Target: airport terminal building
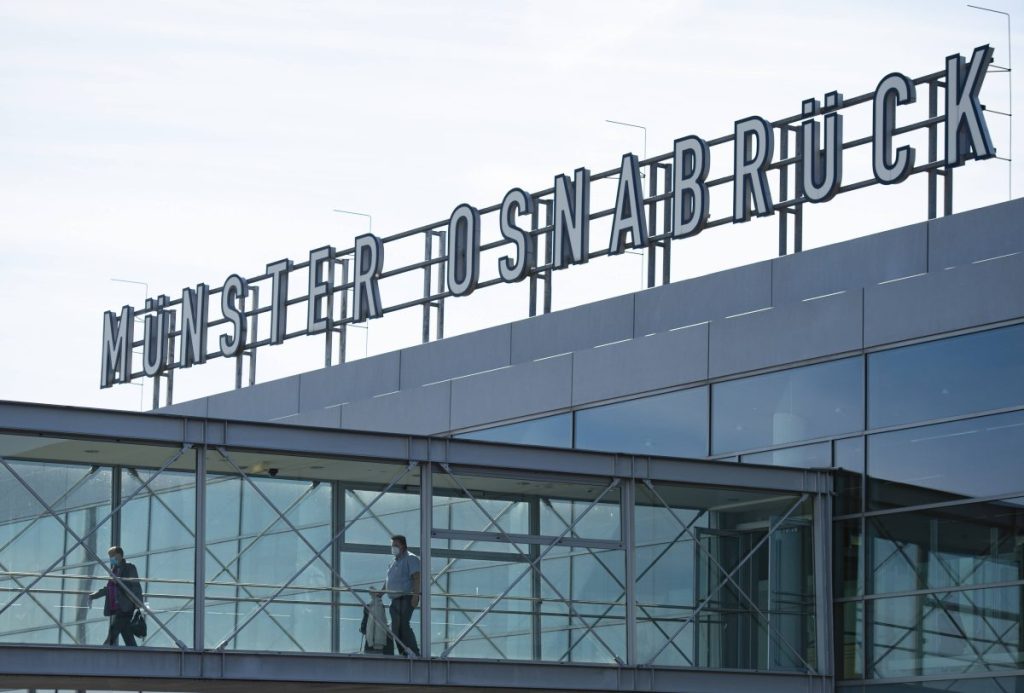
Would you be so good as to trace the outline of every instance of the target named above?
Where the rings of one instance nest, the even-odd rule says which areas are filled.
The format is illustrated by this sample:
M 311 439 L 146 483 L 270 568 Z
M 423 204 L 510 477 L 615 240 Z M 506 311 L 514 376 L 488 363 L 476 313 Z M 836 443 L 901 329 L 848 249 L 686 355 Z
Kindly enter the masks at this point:
M 0 402 L 0 682 L 11 689 L 426 691 L 825 691 L 1024 693 L 1024 202 L 1016 200 L 777 258 L 474 332 L 136 414 Z M 365 651 L 360 626 L 365 606 L 384 577 L 393 534 L 405 535 L 425 572 L 413 627 L 421 655 L 406 658 Z M 150 634 L 139 649 L 101 647 L 108 621 L 87 595 L 106 583 L 105 548 L 122 544 L 142 576 Z M 474 248 L 474 212 L 455 210 L 464 223 L 450 252 Z M 476 281 L 466 260 L 448 284 Z M 375 298 L 369 288 L 352 310 L 372 312 Z M 320 274 L 311 253 L 310 304 Z M 557 230 L 557 220 L 537 221 L 533 231 Z M 245 294 L 241 278 L 221 291 Z M 367 242 L 369 268 L 381 247 Z M 437 304 L 425 301 L 425 329 Z M 620 181 L 636 165 L 624 158 Z M 310 307 L 310 326 L 323 317 Z

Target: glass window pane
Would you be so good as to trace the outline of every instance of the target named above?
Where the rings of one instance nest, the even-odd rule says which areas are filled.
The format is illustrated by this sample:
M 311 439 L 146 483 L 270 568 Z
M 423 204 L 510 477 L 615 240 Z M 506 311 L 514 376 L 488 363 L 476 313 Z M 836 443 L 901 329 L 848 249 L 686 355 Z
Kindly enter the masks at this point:
M 576 412 L 576 448 L 648 455 L 659 455 L 681 457 L 707 457 L 708 420 L 707 387 L 700 387 L 583 410 Z
M 1024 448 L 1024 412 L 1015 412 L 868 436 L 869 507 L 878 509 L 1019 492 L 1024 493 L 1024 477 L 1021 473 L 1021 452 Z
M 658 484 L 652 489 L 638 486 L 635 513 L 637 628 L 638 655 L 641 661 L 653 660 L 654 665 L 784 671 L 803 670 L 814 666 L 814 574 L 811 556 L 810 503 L 804 503 L 791 514 L 785 526 L 767 537 L 767 528 L 794 505 L 795 497 L 733 489 L 714 489 L 673 484 Z
M 878 593 L 1011 582 L 1024 577 L 1024 554 L 1019 550 L 1024 541 L 1024 498 L 1012 500 L 972 504 L 880 516 L 867 519 L 871 543 L 873 592 Z
M 834 456 L 833 465 L 837 470 L 835 484 L 836 482 L 835 514 L 839 515 L 860 512 L 862 508 L 863 481 L 865 473 L 865 439 L 859 436 L 852 438 L 841 439 L 834 442 Z
M 863 376 L 861 358 L 851 358 L 719 383 L 712 387 L 712 448 L 715 455 L 733 451 L 763 448 L 802 440 L 858 431 L 863 428 Z
M 459 434 L 453 437 L 464 439 L 506 443 L 558 447 L 572 447 L 572 416 L 568 413 L 556 415 Z
M 743 463 L 804 468 L 827 468 L 831 466 L 831 443 L 824 442 L 810 445 L 800 446 L 744 455 L 740 457 Z
M 872 428 L 929 420 L 1024 404 L 1024 324 L 1010 327 L 956 337 L 871 354 L 868 358 L 869 423 Z
M 869 658 L 871 676 L 885 678 L 966 673 L 1019 668 L 1024 664 L 1024 650 L 1021 646 L 1021 589 L 1019 585 L 879 599 L 868 602 L 872 615 L 872 646 Z

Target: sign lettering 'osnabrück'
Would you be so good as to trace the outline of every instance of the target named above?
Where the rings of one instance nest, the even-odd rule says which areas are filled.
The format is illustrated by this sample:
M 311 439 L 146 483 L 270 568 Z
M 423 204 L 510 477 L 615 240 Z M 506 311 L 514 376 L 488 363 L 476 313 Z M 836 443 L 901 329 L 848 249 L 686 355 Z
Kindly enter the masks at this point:
M 255 339 L 249 335 L 245 305 L 251 281 L 232 273 L 220 289 L 220 309 L 229 332 L 219 336 L 216 353 L 208 350 L 210 288 L 205 284 L 183 290 L 179 311 L 174 311 L 167 300 L 147 301 L 144 322 L 142 373 L 153 378 L 171 368 L 186 368 L 216 356 L 240 356 Z M 970 158 L 985 159 L 996 155 L 978 96 L 994 51 L 987 45 L 976 48 L 969 62 L 958 54 L 945 59 L 945 167 L 957 167 Z M 834 91 L 826 96 L 823 108 L 816 100 L 804 101 L 798 136 L 798 193 L 802 201 L 821 204 L 839 193 L 843 177 L 843 129 L 842 96 Z M 766 172 L 774 155 L 773 124 L 755 115 L 734 123 L 732 223 L 775 213 Z M 699 233 L 708 223 L 710 147 L 704 139 L 691 134 L 675 141 L 671 159 L 670 238 L 685 238 Z M 871 156 L 874 180 L 882 184 L 900 183 L 913 172 L 916 150 L 907 144 L 893 149 L 897 107 L 916 102 L 915 81 L 895 71 L 882 79 L 871 96 L 872 117 Z M 571 176 L 557 175 L 553 184 L 552 270 L 588 261 L 590 224 L 590 172 L 581 167 Z M 459 204 L 452 213 L 447 228 L 446 282 L 451 296 L 468 296 L 478 285 L 480 269 L 480 212 L 469 204 Z M 537 269 L 536 237 L 520 220 L 535 211 L 535 198 L 521 188 L 513 188 L 504 197 L 499 210 L 500 233 L 512 252 L 498 260 L 498 273 L 504 282 L 518 282 Z M 623 155 L 609 239 L 609 255 L 647 246 L 649 239 L 638 156 Z M 384 315 L 378 284 L 384 263 L 384 242 L 370 233 L 356 237 L 352 251 L 354 275 L 352 281 L 353 314 L 347 322 L 356 323 Z M 135 310 L 126 305 L 119 314 L 108 310 L 103 316 L 101 388 L 131 381 Z M 334 249 L 328 246 L 311 251 L 308 264 L 307 335 L 331 330 Z M 285 341 L 290 259 L 268 264 L 266 278 L 271 280 L 269 345 Z M 180 352 L 176 360 L 171 335 L 180 314 Z

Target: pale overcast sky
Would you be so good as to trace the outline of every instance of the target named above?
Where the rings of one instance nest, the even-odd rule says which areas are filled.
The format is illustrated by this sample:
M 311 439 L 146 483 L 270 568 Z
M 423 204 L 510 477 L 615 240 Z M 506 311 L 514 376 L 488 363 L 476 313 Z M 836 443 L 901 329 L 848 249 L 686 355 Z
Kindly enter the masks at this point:
M 648 156 L 668 151 L 674 139 L 691 133 L 709 139 L 731 133 L 734 120 L 755 114 L 773 119 L 798 113 L 801 101 L 836 89 L 850 96 L 870 91 L 890 71 L 913 77 L 944 69 L 944 57 L 990 42 L 999 65 L 1007 62 L 1006 19 L 950 0 L 718 2 L 683 1 L 349 2 L 108 1 L 0 0 L 0 399 L 137 409 L 150 406 L 149 385 L 98 389 L 103 311 L 143 303 L 147 287 L 110 281 L 115 278 L 146 282 L 150 293 L 174 296 L 201 281 L 218 287 L 231 272 L 254 277 L 275 259 L 305 260 L 310 249 L 329 244 L 345 249 L 369 226 L 365 218 L 332 213 L 335 207 L 371 214 L 374 233 L 384 236 L 446 218 L 457 204 L 494 205 L 514 185 L 531 191 L 550 187 L 554 175 L 585 165 L 595 172 L 617 166 L 623 152 L 643 153 L 642 131 L 605 123 L 608 118 L 646 126 Z M 927 211 L 923 175 L 901 185 L 850 193 L 805 213 L 805 244 L 812 247 L 923 220 Z M 777 252 L 777 220 L 773 218 L 708 230 L 673 246 L 676 279 L 770 258 Z M 555 274 L 555 309 L 640 289 L 642 258 L 629 254 Z M 447 333 L 454 334 L 527 316 L 525 284 L 448 302 Z M 384 352 L 420 341 L 418 308 L 352 331 L 350 357 Z M 1006 162 L 970 162 L 957 172 L 957 211 L 1008 199 Z M 259 381 L 322 366 L 322 337 L 310 337 L 261 351 Z M 182 401 L 233 387 L 233 366 L 221 360 L 180 373 L 174 399 Z M 1010 111 L 1006 74 L 990 74 L 981 97 L 991 109 Z M 1007 119 L 988 116 L 998 154 L 1008 155 Z M 865 156 L 846 162 L 847 182 L 871 176 Z M 1018 28 L 1024 26 L 1024 3 L 993 0 L 985 5 L 1015 13 Z M 712 216 L 724 216 L 732 203 L 723 189 L 712 201 Z M 603 219 L 591 232 L 598 248 L 608 233 Z M 866 125 L 851 118 L 847 133 L 867 134 Z M 385 306 L 405 299 L 382 291 Z

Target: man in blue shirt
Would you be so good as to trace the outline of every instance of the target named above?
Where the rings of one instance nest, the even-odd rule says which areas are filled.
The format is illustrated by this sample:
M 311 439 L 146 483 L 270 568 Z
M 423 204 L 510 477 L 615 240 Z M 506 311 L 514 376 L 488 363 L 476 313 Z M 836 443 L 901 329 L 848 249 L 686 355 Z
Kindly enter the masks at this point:
M 383 590 L 391 597 L 390 607 L 391 629 L 397 638 L 396 643 L 399 655 L 420 656 L 417 641 L 410 624 L 413 611 L 419 605 L 421 582 L 421 563 L 418 557 L 408 552 L 406 538 L 402 535 L 393 535 L 391 549 L 394 559 L 388 568 Z

